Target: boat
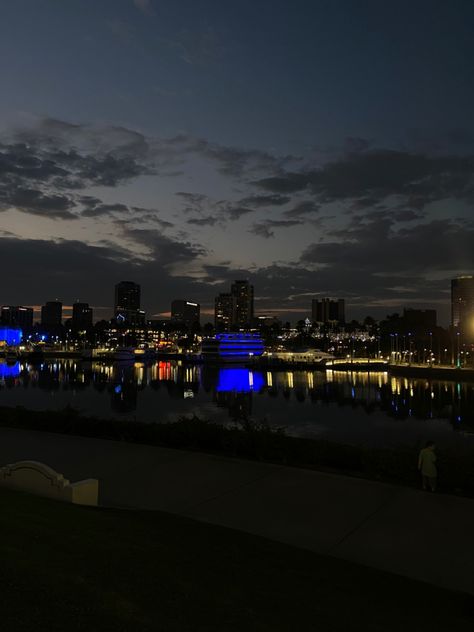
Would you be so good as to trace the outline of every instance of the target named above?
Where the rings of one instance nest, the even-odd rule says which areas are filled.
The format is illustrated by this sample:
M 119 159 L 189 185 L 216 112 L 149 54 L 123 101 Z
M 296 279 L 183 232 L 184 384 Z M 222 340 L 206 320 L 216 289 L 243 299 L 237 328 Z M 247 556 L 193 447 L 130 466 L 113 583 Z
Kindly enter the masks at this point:
M 223 363 L 234 362 L 247 362 L 259 357 L 263 354 L 264 350 L 263 342 L 260 336 L 256 334 L 246 333 L 222 333 L 210 338 L 203 339 L 201 347 L 201 357 L 203 361 L 207 361 Z
M 135 349 L 132 347 L 118 347 L 113 353 L 112 357 L 114 361 L 125 362 L 134 362 L 136 357 L 135 354 Z
M 279 364 L 318 365 L 322 365 L 330 362 L 334 360 L 335 356 L 329 353 L 316 349 L 310 349 L 282 350 L 267 352 L 264 356 L 265 361 L 270 364 Z
M 137 361 L 142 362 L 146 361 L 153 360 L 155 359 L 157 355 L 154 349 L 148 348 L 138 348 L 134 350 L 135 358 Z

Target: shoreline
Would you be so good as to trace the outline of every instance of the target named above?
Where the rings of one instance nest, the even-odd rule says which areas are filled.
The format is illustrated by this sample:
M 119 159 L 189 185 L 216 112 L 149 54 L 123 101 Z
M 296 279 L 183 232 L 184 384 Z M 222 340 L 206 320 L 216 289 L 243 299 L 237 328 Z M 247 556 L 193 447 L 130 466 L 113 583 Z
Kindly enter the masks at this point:
M 198 364 L 211 367 L 228 368 L 240 366 L 257 369 L 278 371 L 299 370 L 306 370 L 326 372 L 340 371 L 352 373 L 373 373 L 385 372 L 389 374 L 432 379 L 445 379 L 453 381 L 469 381 L 474 380 L 474 367 L 432 366 L 381 363 L 374 359 L 372 362 L 363 363 L 357 362 L 345 362 L 340 364 L 328 366 L 322 362 L 309 363 L 299 362 L 269 361 L 264 358 L 251 361 L 231 362 L 205 361 L 201 359 L 184 354 L 172 353 L 158 353 L 152 358 L 141 359 L 139 355 L 134 361 L 146 364 L 156 361 L 181 361 L 185 364 L 193 365 Z M 66 359 L 76 359 L 83 362 L 116 362 L 127 365 L 127 361 L 116 360 L 109 356 L 84 357 L 82 352 L 64 351 L 46 352 L 39 355 L 20 354 L 17 361 L 37 362 L 43 359 L 55 358 Z
M 177 422 L 151 423 L 82 416 L 78 410 L 70 407 L 60 410 L 29 410 L 20 406 L 12 407 L 0 406 L 0 427 L 72 435 L 193 451 L 339 474 L 416 488 L 420 487 L 420 478 L 417 469 L 417 459 L 421 444 L 391 448 L 377 448 L 333 442 L 327 440 L 296 437 L 287 434 L 281 429 L 274 430 L 264 423 L 246 421 L 230 426 L 211 420 L 183 416 Z M 440 491 L 447 493 L 474 498 L 474 450 L 466 446 L 449 446 L 437 450 L 440 467 Z

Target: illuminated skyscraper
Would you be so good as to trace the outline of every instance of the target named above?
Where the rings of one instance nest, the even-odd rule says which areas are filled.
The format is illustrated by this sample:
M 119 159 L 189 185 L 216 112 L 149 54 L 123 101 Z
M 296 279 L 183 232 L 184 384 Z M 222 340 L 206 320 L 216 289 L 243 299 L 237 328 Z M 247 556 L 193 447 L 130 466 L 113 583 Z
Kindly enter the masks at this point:
M 141 294 L 140 285 L 129 281 L 123 281 L 115 285 L 115 299 L 114 304 L 115 308 L 114 313 L 118 324 L 129 325 L 139 325 L 144 323 L 145 317 L 145 313 L 140 308 L 140 296 Z
M 231 292 L 233 303 L 232 325 L 239 327 L 245 327 L 251 325 L 254 317 L 254 287 L 246 280 L 236 280 L 231 287 Z
M 199 324 L 200 320 L 200 305 L 197 303 L 184 300 L 174 300 L 171 304 L 171 321 L 178 324 L 180 323 L 191 329 L 194 324 Z
M 233 298 L 231 293 L 220 293 L 215 299 L 215 328 L 220 331 L 225 331 L 229 329 L 232 323 L 233 309 Z
M 460 329 L 464 333 L 474 334 L 474 276 L 462 276 L 451 280 L 451 293 L 452 323 L 453 327 Z

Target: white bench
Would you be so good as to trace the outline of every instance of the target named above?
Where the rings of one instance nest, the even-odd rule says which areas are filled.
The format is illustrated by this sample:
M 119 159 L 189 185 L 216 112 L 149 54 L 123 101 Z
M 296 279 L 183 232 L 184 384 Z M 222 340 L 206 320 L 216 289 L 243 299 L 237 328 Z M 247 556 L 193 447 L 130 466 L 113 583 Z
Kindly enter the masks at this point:
M 0 467 L 0 486 L 16 489 L 76 504 L 98 506 L 98 479 L 87 479 L 73 483 L 45 464 L 35 461 L 20 461 Z

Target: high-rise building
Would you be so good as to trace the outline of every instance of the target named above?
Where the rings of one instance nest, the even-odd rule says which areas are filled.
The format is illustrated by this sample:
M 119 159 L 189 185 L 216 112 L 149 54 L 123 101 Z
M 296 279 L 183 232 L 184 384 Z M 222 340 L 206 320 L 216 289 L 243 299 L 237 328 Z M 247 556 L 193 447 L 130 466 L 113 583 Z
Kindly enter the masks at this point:
M 312 299 L 312 321 L 315 322 L 325 324 L 343 324 L 345 321 L 345 303 L 344 299 L 339 299 L 324 298 L 320 299 Z
M 452 325 L 465 333 L 474 334 L 474 276 L 461 276 L 451 280 L 451 297 L 452 319 Z
M 115 289 L 114 312 L 117 323 L 125 325 L 140 325 L 144 323 L 145 319 L 145 312 L 140 309 L 140 285 L 130 281 L 122 281 L 115 285 Z
M 33 325 L 33 309 L 29 307 L 17 306 L 2 306 L 1 311 L 0 322 L 5 325 L 12 327 L 17 327 L 23 330 L 31 329 Z
M 233 297 L 231 293 L 220 293 L 215 299 L 215 326 L 217 330 L 224 331 L 229 329 L 232 324 L 233 312 Z
M 191 329 L 193 325 L 200 323 L 200 305 L 197 303 L 184 300 L 173 300 L 171 304 L 171 321 L 177 324 L 182 324 Z
M 55 300 L 57 301 L 48 301 L 41 309 L 41 325 L 48 327 L 56 327 L 61 325 L 62 321 L 62 302 Z
M 254 289 L 248 280 L 236 280 L 231 286 L 231 292 L 233 303 L 232 326 L 243 327 L 249 326 L 252 323 L 254 315 Z
M 72 327 L 79 329 L 86 329 L 92 327 L 93 317 L 93 309 L 86 303 L 77 302 L 73 304 L 72 315 Z

